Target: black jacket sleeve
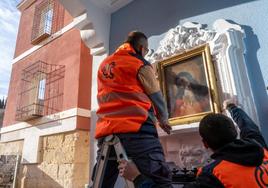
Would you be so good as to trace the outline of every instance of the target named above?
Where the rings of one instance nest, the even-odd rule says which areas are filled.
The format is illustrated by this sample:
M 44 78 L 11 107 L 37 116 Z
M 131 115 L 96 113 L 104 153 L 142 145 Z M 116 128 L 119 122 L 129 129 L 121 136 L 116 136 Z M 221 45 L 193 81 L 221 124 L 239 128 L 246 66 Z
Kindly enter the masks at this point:
M 135 178 L 134 183 L 135 188 L 164 188 L 160 186 L 155 183 L 149 178 L 148 178 L 145 176 L 140 174 L 139 176 Z
M 267 148 L 267 146 L 263 137 L 258 127 L 248 115 L 240 108 L 239 108 L 233 104 L 230 104 L 227 108 L 231 115 L 234 121 L 235 121 L 239 128 L 241 132 L 240 135 L 241 139 L 252 139 L 258 142 L 262 147 Z
M 195 182 L 191 183 L 185 185 L 184 188 L 224 188 L 223 184 L 214 176 L 210 173 L 202 173 L 197 177 Z

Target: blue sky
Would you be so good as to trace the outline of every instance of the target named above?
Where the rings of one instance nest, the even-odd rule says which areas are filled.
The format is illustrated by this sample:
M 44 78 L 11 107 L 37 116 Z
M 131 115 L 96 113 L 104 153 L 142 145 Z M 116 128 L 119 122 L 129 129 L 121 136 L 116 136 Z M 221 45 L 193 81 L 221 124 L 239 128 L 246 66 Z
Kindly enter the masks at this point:
M 15 47 L 18 27 L 19 23 L 20 13 L 17 9 L 16 6 L 20 1 L 21 0 L 0 0 L 0 98 L 1 100 L 3 96 L 7 96 L 8 88 L 10 77 L 12 65 L 12 61 L 14 54 Z

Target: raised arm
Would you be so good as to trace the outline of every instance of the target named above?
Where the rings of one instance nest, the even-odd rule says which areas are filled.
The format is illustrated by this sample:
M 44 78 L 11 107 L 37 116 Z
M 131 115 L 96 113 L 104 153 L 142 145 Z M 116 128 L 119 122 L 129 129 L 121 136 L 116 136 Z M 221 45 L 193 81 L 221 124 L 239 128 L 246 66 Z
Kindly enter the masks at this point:
M 160 89 L 159 84 L 156 78 L 155 73 L 153 69 L 150 65 L 145 65 L 140 69 L 138 74 L 138 78 L 144 89 L 147 95 L 148 95 L 152 102 L 156 110 L 158 120 L 162 129 L 169 134 L 171 129 L 171 128 L 168 124 L 168 115 L 166 103 L 163 98 L 163 96 Z
M 263 137 L 258 127 L 250 117 L 240 108 L 236 106 L 236 103 L 231 100 L 230 100 L 226 102 L 225 103 L 226 109 L 229 111 L 233 119 L 236 123 L 241 131 L 240 134 L 241 139 L 252 139 L 256 141 L 264 147 L 267 148 L 267 146 Z

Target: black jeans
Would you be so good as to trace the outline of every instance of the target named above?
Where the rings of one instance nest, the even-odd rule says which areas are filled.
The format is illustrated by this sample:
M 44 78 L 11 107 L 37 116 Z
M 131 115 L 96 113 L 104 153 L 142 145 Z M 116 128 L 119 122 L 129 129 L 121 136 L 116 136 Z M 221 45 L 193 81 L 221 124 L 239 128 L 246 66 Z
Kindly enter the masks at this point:
M 160 142 L 158 138 L 152 135 L 143 134 L 137 133 L 129 133 L 127 134 L 117 134 L 122 144 L 125 149 L 128 156 L 136 165 L 141 173 L 146 176 L 153 180 L 159 187 L 167 188 L 171 187 L 171 172 L 168 167 L 165 161 L 162 147 Z M 113 148 L 109 157 L 114 158 L 115 160 L 109 160 L 107 164 L 106 171 L 104 176 L 104 180 L 101 188 L 113 188 L 119 173 L 118 168 L 118 164 L 116 158 L 115 152 Z M 100 149 L 103 142 L 103 138 L 98 140 L 98 154 L 97 161 L 100 156 Z M 93 171 L 93 178 L 94 176 L 96 164 Z

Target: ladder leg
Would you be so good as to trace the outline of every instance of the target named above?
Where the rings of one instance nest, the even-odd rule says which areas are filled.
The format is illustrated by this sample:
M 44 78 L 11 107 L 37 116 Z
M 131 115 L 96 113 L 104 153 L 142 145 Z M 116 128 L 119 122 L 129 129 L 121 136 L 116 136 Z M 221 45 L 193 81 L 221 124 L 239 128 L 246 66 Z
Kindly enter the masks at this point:
M 120 160 L 124 159 L 128 161 L 129 161 L 129 160 L 125 151 L 121 143 L 119 138 L 116 135 L 114 140 L 115 144 L 113 145 L 117 156 L 117 159 Z M 127 188 L 135 188 L 134 183 L 125 179 L 126 187 Z
M 111 147 L 111 146 L 104 142 L 102 146 L 101 152 L 101 156 L 99 158 L 97 162 L 97 165 L 95 174 L 94 178 L 93 187 L 91 188 L 101 188 L 106 167 L 109 156 L 110 151 Z

